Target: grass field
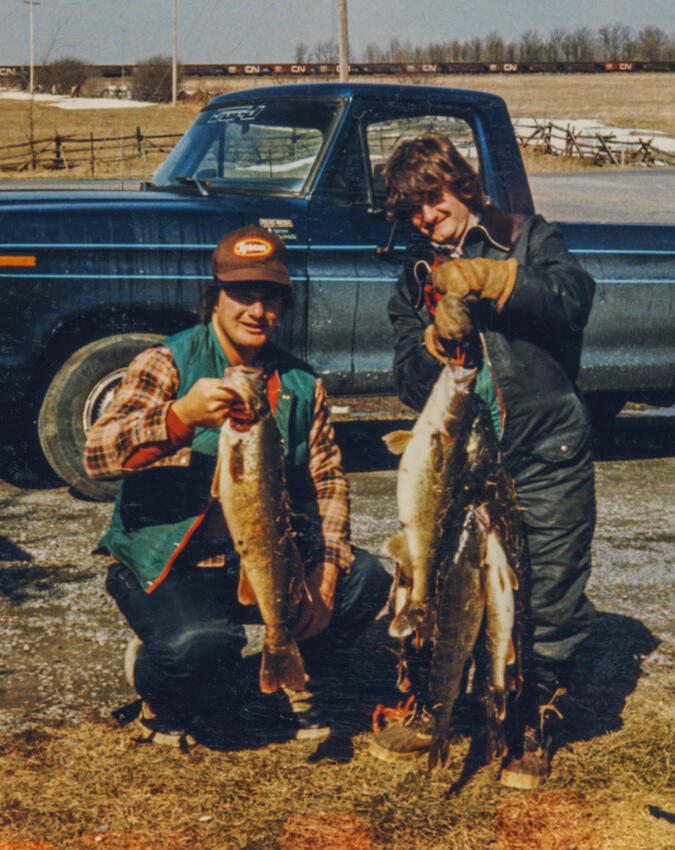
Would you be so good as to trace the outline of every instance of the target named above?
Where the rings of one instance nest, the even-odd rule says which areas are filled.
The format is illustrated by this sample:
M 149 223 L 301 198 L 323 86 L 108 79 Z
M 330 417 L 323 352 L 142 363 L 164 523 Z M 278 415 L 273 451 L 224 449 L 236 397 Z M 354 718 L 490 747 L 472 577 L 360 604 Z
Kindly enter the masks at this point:
M 486 75 L 407 78 L 402 81 L 484 90 L 504 97 L 512 116 L 567 120 L 593 117 L 611 126 L 659 130 L 675 137 L 675 74 L 547 75 Z M 62 110 L 35 102 L 32 108 L 29 102 L 0 98 L 0 151 L 8 145 L 28 141 L 32 119 L 34 138 L 53 137 L 56 133 L 88 138 L 90 132 L 99 138 L 133 134 L 138 125 L 145 135 L 184 132 L 201 108 L 201 104 L 159 105 L 150 107 L 90 110 Z M 97 167 L 97 176 L 149 178 L 165 155 L 159 155 L 111 165 L 102 170 Z M 269 85 L 269 78 L 238 80 L 184 81 L 185 88 L 201 86 L 208 95 L 247 87 Z M 532 172 L 580 168 L 579 161 L 552 157 L 532 156 L 527 150 L 526 165 Z M 3 179 L 9 179 L 36 176 L 28 170 L 18 174 L 2 173 Z M 37 176 L 81 176 L 75 172 L 49 171 Z M 382 77 L 381 82 L 393 82 Z
M 243 737 L 227 751 L 199 746 L 188 752 L 134 741 L 134 733 L 100 721 L 85 722 L 73 728 L 41 728 L 0 740 L 0 850 L 231 850 L 490 850 L 671 850 L 675 845 L 673 801 L 673 726 L 667 699 L 645 699 L 642 682 L 622 707 L 621 718 L 598 714 L 594 733 L 582 735 L 555 754 L 553 778 L 538 792 L 512 792 L 497 784 L 497 764 L 482 768 L 463 783 L 458 782 L 469 744 L 464 739 L 452 747 L 448 766 L 429 775 L 424 761 L 394 766 L 370 757 L 365 736 L 352 722 L 332 746 L 296 741 L 249 742 Z M 594 709 L 607 708 L 617 693 L 595 693 Z

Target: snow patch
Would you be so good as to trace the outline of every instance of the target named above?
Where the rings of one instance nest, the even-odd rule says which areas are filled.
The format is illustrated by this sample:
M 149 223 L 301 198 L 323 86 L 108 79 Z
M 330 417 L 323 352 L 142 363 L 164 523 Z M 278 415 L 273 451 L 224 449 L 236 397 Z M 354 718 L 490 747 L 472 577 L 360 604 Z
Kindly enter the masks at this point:
M 95 98 L 79 97 L 75 98 L 64 95 L 55 95 L 43 93 L 34 93 L 33 100 L 63 109 L 72 110 L 103 109 L 138 108 L 157 106 L 154 102 L 145 102 L 119 98 Z M 20 100 L 30 100 L 31 96 L 28 92 L 10 91 L 0 92 L 0 98 L 4 98 Z
M 675 138 L 669 137 L 663 131 L 651 129 L 609 126 L 595 119 L 548 118 L 516 117 L 512 121 L 515 130 L 519 135 L 527 137 L 534 129 L 535 121 L 540 125 L 545 126 L 552 124 L 559 128 L 569 128 L 573 134 L 595 138 L 597 134 L 604 136 L 613 135 L 612 146 L 619 146 L 623 143 L 636 143 L 640 141 L 652 141 L 654 147 L 669 153 L 675 153 Z M 564 149 L 564 143 L 552 140 L 555 146 Z

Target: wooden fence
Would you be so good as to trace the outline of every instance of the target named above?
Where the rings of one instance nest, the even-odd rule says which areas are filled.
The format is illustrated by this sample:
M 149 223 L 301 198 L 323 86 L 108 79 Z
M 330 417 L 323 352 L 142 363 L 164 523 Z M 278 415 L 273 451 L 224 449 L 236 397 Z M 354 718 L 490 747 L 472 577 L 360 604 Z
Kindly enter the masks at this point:
M 531 123 L 516 122 L 515 130 L 519 145 L 523 148 L 529 147 L 549 154 L 577 158 L 594 165 L 612 164 L 618 166 L 641 164 L 650 166 L 663 165 L 673 165 L 675 161 L 675 154 L 659 149 L 654 142 L 654 137 L 620 138 L 613 132 L 606 133 L 577 131 L 575 127 L 570 125 L 563 127 L 552 122 L 546 122 L 531 118 Z
M 0 171 L 66 170 L 76 169 L 81 173 L 86 172 L 94 178 L 98 167 L 115 163 L 146 159 L 151 154 L 167 154 L 182 134 L 145 135 L 138 126 L 132 135 L 96 137 L 91 132 L 88 138 L 57 134 L 51 137 L 6 146 L 0 150 Z
M 134 135 L 94 137 L 93 132 L 86 138 L 58 134 L 54 136 L 6 146 L 0 150 L 0 171 L 71 170 L 94 177 L 100 168 L 116 163 L 140 160 L 167 154 L 182 134 L 145 135 L 138 126 Z M 515 129 L 517 140 L 522 148 L 533 148 L 549 154 L 579 158 L 593 165 L 612 164 L 618 166 L 641 164 L 650 165 L 675 165 L 675 154 L 659 149 L 654 143 L 654 137 L 618 138 L 615 133 L 588 132 L 578 131 L 571 124 L 563 127 L 553 123 L 531 119 L 530 123 L 516 122 Z

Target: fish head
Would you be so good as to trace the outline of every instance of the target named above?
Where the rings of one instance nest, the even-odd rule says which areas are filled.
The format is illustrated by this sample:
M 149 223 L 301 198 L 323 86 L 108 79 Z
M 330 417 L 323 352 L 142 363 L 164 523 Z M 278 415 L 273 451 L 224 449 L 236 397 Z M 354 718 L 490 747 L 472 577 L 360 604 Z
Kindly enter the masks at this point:
M 225 370 L 222 380 L 224 385 L 239 399 L 240 404 L 243 408 L 246 418 L 252 421 L 258 421 L 270 413 L 270 406 L 268 397 L 266 376 L 262 367 L 257 367 L 239 365 L 229 367 Z

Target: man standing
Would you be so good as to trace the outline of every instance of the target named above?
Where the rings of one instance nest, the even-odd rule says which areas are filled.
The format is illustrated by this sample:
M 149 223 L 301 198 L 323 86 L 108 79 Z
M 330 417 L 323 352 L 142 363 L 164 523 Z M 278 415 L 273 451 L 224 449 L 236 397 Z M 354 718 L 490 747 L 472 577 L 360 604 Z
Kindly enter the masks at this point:
M 440 370 L 441 362 L 460 345 L 468 346 L 479 368 L 474 391 L 487 403 L 501 447 L 504 466 L 514 479 L 523 516 L 531 562 L 529 598 L 532 637 L 525 661 L 525 716 L 516 741 L 502 766 L 501 783 L 520 788 L 537 788 L 549 775 L 553 720 L 560 715 L 569 659 L 590 632 L 594 608 L 583 592 L 590 572 L 590 550 L 595 518 L 594 475 L 590 451 L 590 428 L 574 382 L 580 365 L 582 331 L 588 320 L 595 283 L 568 252 L 558 229 L 537 215 L 526 220 L 506 215 L 486 202 L 478 176 L 445 136 L 431 134 L 399 145 L 384 168 L 389 211 L 412 231 L 406 262 L 388 309 L 396 336 L 394 368 L 400 399 L 421 410 Z M 373 742 L 373 751 L 384 758 L 419 754 L 430 746 L 426 728 L 388 726 Z
M 110 406 L 90 430 L 85 450 L 85 464 L 93 479 L 123 479 L 113 518 L 99 550 L 112 555 L 106 585 L 136 635 L 127 652 L 127 675 L 143 700 L 141 720 L 155 740 L 177 741 L 206 718 L 217 716 L 227 724 L 239 682 L 244 623 L 259 621 L 254 611 L 237 603 L 238 562 L 219 502 L 209 497 L 217 457 L 219 429 L 226 419 L 243 415 L 237 400 L 221 380 L 227 366 L 263 366 L 268 396 L 282 439 L 294 535 L 306 569 L 306 588 L 293 629 L 310 674 L 335 651 L 366 628 L 386 602 L 391 579 L 378 561 L 350 544 L 348 488 L 329 418 L 324 388 L 306 364 L 274 346 L 270 340 L 292 298 L 291 281 L 285 262 L 285 245 L 275 234 L 253 225 L 225 235 L 212 254 L 213 282 L 204 296 L 202 323 L 169 338 L 134 358 Z M 326 735 L 329 729 L 316 710 L 310 691 L 286 692 L 301 737 Z

